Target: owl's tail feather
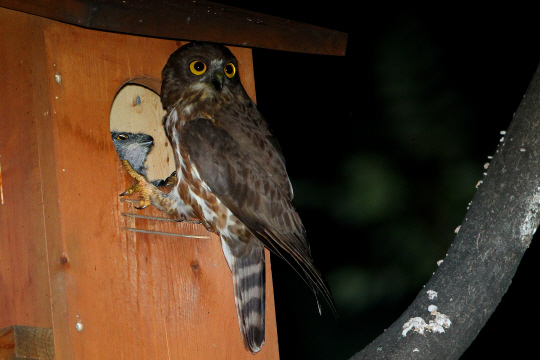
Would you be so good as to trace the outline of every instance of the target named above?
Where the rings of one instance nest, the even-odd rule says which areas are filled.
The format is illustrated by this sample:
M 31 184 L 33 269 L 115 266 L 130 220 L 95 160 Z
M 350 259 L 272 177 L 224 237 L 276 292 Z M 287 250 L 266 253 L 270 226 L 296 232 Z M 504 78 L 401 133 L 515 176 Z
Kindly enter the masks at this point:
M 321 274 L 314 265 L 310 253 L 309 248 L 302 234 L 277 235 L 268 229 L 263 232 L 256 233 L 258 239 L 262 242 L 272 251 L 288 263 L 302 278 L 312 290 L 316 298 L 319 313 L 321 313 L 321 306 L 318 297 L 318 293 L 322 294 L 327 301 L 334 315 L 338 318 L 337 310 L 332 295 L 328 286 Z
M 237 312 L 240 330 L 245 349 L 255 354 L 259 351 L 264 343 L 265 335 L 265 268 L 264 247 L 258 241 L 253 239 L 247 243 L 239 240 L 231 241 L 223 239 L 222 244 L 227 261 L 232 272 L 233 284 Z

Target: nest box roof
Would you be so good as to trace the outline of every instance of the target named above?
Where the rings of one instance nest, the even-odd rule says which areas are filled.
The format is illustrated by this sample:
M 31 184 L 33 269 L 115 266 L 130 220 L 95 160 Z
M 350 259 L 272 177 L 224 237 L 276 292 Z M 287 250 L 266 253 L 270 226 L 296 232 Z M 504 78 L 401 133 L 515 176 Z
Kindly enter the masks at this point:
M 165 0 L 161 1 L 143 0 L 69 0 L 51 2 L 47 0 L 0 0 L 0 6 L 11 9 L 83 27 L 98 30 L 170 39 L 207 41 L 239 46 L 254 47 L 297 52 L 332 55 L 344 55 L 347 41 L 347 33 L 328 29 L 202 0 Z

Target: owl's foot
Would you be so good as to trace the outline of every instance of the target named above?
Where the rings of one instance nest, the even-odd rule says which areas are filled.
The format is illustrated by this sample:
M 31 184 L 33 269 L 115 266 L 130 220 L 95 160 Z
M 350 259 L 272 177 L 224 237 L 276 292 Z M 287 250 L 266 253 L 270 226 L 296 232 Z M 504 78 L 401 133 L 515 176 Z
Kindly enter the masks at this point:
M 154 186 L 146 179 L 146 177 L 140 174 L 135 171 L 127 160 L 122 160 L 123 165 L 129 174 L 131 176 L 138 181 L 138 183 L 129 187 L 126 191 L 119 195 L 121 196 L 130 195 L 136 192 L 140 192 L 141 194 L 139 205 L 134 207 L 138 209 L 143 209 L 151 204 L 151 194 L 154 190 Z
M 145 192 L 145 188 L 140 183 L 131 186 L 124 192 L 119 195 L 120 196 L 130 195 L 136 192 L 140 192 L 141 194 L 140 203 L 139 201 L 139 206 L 135 206 L 136 209 L 143 209 L 147 207 L 147 206 L 151 204 L 150 196 Z

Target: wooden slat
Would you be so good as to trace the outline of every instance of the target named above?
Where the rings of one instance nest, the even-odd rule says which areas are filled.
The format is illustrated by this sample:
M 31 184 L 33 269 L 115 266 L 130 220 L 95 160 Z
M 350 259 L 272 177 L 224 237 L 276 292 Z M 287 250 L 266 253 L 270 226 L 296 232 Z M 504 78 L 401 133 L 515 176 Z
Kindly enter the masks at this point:
M 182 40 L 196 40 L 216 42 L 233 45 L 329 55 L 345 55 L 347 34 L 338 31 L 327 29 L 211 2 L 198 0 L 137 1 L 127 0 L 123 1 L 71 0 L 58 1 L 42 0 L 0 0 L 0 6 L 88 28 L 130 34 Z
M 54 350 L 53 333 L 51 329 L 31 327 L 27 326 L 11 326 L 0 330 L 0 360 L 54 360 Z
M 46 214 L 43 204 L 43 183 L 41 177 L 41 169 L 54 164 L 40 161 L 39 153 L 40 136 L 37 123 L 50 115 L 48 85 L 46 74 L 44 42 L 40 18 L 0 8 L 0 100 L 2 108 L 0 115 L 0 153 L 3 202 L 0 200 L 0 329 L 14 324 L 51 328 L 52 324 L 46 241 L 44 219 L 52 214 Z

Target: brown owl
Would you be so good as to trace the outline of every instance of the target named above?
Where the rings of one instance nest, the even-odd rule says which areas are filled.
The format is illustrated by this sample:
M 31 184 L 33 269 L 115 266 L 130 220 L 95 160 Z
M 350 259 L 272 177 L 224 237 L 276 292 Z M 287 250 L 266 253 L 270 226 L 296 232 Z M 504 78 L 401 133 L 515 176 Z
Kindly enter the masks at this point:
M 231 271 L 240 330 L 245 348 L 253 353 L 260 351 L 265 339 L 265 269 L 264 246 L 292 265 L 312 289 L 316 296 L 320 292 L 326 298 L 335 313 L 335 308 L 330 291 L 313 263 L 302 223 L 292 204 L 293 190 L 286 171 L 284 158 L 264 119 L 240 83 L 238 61 L 227 48 L 221 45 L 195 42 L 181 47 L 171 55 L 162 73 L 163 78 L 161 100 L 167 113 L 162 122 L 174 152 L 178 181 L 169 194 L 164 194 L 131 171 L 132 175 L 140 181 L 143 195 L 142 205 L 152 203 L 172 215 L 183 219 L 195 217 L 209 230 L 220 236 L 224 254 Z

